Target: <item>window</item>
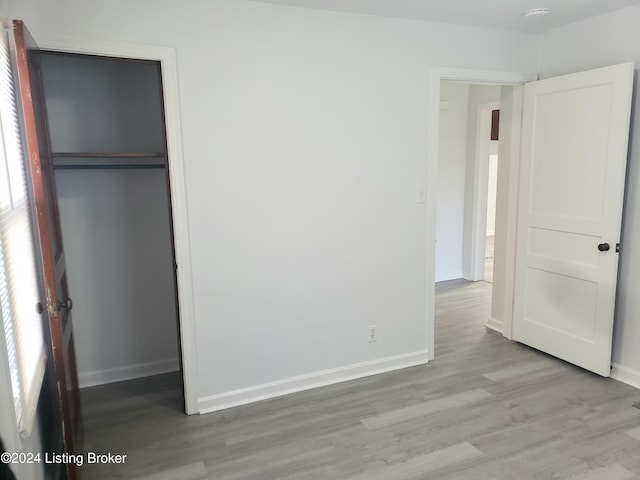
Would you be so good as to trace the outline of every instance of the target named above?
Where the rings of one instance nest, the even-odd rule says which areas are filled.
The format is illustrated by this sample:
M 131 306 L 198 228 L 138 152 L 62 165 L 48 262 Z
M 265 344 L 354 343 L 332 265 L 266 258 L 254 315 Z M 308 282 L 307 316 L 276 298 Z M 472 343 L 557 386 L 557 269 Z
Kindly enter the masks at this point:
M 33 233 L 30 215 L 30 206 L 20 137 L 7 34 L 2 32 L 0 40 L 0 309 L 2 316 L 15 413 L 16 425 L 21 435 L 29 435 L 34 420 L 45 364 L 42 318 L 35 308 L 39 298 Z

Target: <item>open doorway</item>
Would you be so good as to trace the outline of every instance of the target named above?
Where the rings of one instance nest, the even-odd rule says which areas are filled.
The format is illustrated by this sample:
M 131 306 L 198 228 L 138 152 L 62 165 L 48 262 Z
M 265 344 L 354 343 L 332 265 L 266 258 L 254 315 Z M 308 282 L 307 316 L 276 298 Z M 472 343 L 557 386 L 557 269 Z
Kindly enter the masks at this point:
M 476 202 L 486 203 L 485 213 L 484 247 L 483 280 L 489 283 L 493 283 L 493 270 L 495 251 L 495 232 L 497 197 L 497 180 L 499 156 L 499 101 L 495 103 L 481 106 L 482 111 L 481 126 L 477 131 L 477 141 L 484 145 L 479 149 L 476 165 L 487 163 L 486 176 L 477 173 L 478 177 L 476 181 L 482 184 L 486 181 L 486 197 L 480 192 L 481 197 L 477 198 Z M 483 111 L 491 107 L 490 132 L 487 136 L 486 129 L 487 120 Z M 478 236 L 482 239 L 482 230 Z M 480 168 L 481 174 L 486 169 Z
M 175 384 L 185 387 L 175 403 L 177 411 L 197 412 L 197 393 L 194 375 L 194 339 L 190 259 L 186 223 L 186 204 L 177 90 L 177 68 L 174 50 L 167 48 L 122 44 L 98 43 L 80 44 L 71 40 L 49 39 L 45 42 L 46 53 L 39 48 L 22 22 L 16 19 L 14 26 L 15 69 L 20 112 L 28 156 L 30 187 L 37 203 L 37 225 L 42 277 L 46 294 L 46 305 L 38 304 L 38 313 L 46 311 L 49 322 L 50 366 L 46 391 L 59 400 L 59 409 L 45 400 L 47 416 L 41 430 L 54 451 L 59 451 L 60 429 L 64 434 L 64 448 L 69 452 L 82 452 L 82 434 L 74 335 L 71 311 L 74 305 L 69 295 L 65 252 L 62 248 L 58 198 L 54 178 L 65 166 L 81 171 L 83 165 L 92 170 L 102 161 L 102 168 L 115 159 L 144 162 L 162 163 L 164 200 L 157 203 L 172 206 L 163 212 L 169 236 L 170 251 L 168 261 L 173 293 L 169 295 L 181 309 L 179 329 L 175 313 L 173 329 L 180 332 L 178 367 Z M 101 105 L 98 109 L 87 109 L 83 101 L 73 103 L 75 77 L 70 79 L 71 95 L 52 95 L 53 105 L 45 99 L 45 77 L 42 66 L 43 55 L 81 54 L 87 60 L 144 65 L 155 69 L 155 83 L 142 97 L 150 93 L 163 115 L 153 120 L 139 117 L 138 113 L 147 113 L 147 108 L 131 108 L 127 103 L 132 97 L 134 106 L 141 88 L 136 82 L 111 82 L 111 75 L 105 75 L 107 87 L 117 85 L 138 90 L 137 94 L 125 93 L 124 100 L 107 88 L 97 88 L 96 98 Z M 107 324 L 123 313 L 125 305 L 109 295 L 108 288 L 119 288 L 135 299 L 135 289 L 120 288 L 131 279 L 126 275 L 118 275 L 108 287 L 93 290 L 97 297 L 107 302 L 102 309 L 94 308 L 91 313 L 105 314 Z M 134 130 L 133 138 L 144 137 L 143 130 L 154 126 L 158 148 L 146 148 L 133 144 L 114 146 Z M 123 369 L 100 369 L 104 380 L 117 380 Z M 110 348 L 122 339 L 129 340 L 125 332 L 114 342 L 100 337 L 98 346 Z M 91 217 L 108 217 L 100 214 L 71 216 L 71 224 L 81 223 Z M 117 247 L 113 262 L 122 265 L 135 256 L 120 255 Z M 94 279 L 103 280 L 100 276 L 113 266 L 95 268 Z M 105 203 L 121 199 L 118 190 L 107 196 Z M 90 286 L 92 280 L 76 277 L 76 285 Z M 145 331 L 143 341 L 157 333 L 154 325 Z M 140 207 L 134 202 L 125 202 L 125 212 Z M 65 132 L 52 135 L 49 126 L 54 124 Z M 108 122 L 103 122 L 105 114 L 113 116 L 114 109 L 121 112 Z M 142 283 L 153 283 L 156 279 L 148 273 Z M 92 94 L 94 87 L 77 89 Z M 47 116 L 47 106 L 58 112 Z M 75 476 L 72 465 L 67 469 L 70 477 Z M 85 255 L 89 262 L 99 255 Z M 100 188 L 112 185 L 107 181 L 101 183 Z M 62 81 L 61 91 L 70 86 Z M 99 221 L 96 231 L 104 227 Z M 127 228 L 112 228 L 121 232 Z M 88 131 L 98 135 L 84 135 Z M 157 243 L 155 238 L 147 244 Z M 60 414 L 57 421 L 54 411 Z M 124 242 L 112 242 L 121 246 Z
M 491 316 L 490 308 L 493 289 L 493 264 L 495 245 L 495 231 L 498 158 L 498 114 L 500 106 L 501 89 L 500 85 L 487 85 L 442 81 L 440 87 L 439 145 L 436 226 L 435 280 L 439 306 L 447 298 L 467 298 L 462 304 L 473 302 L 473 311 L 477 314 L 476 319 L 482 319 L 476 326 L 479 332 Z M 442 344 L 453 324 L 450 312 L 436 307 L 434 333 L 438 335 L 434 346 Z
M 194 414 L 199 412 L 198 397 L 195 322 L 193 307 L 193 296 L 191 258 L 186 197 L 186 185 L 180 114 L 177 59 L 175 49 L 168 47 L 98 41 L 85 41 L 79 42 L 73 39 L 52 37 L 43 37 L 38 39 L 40 48 L 51 51 L 92 56 L 158 62 L 162 76 L 162 92 L 164 103 L 166 150 L 169 158 L 168 169 L 170 180 L 170 204 L 176 266 L 174 271 L 177 285 L 179 312 L 180 361 L 184 398 L 184 406 L 187 414 Z
M 102 57 L 42 50 L 37 54 L 47 122 L 48 138 L 67 266 L 67 280 L 74 302 L 74 331 L 79 387 L 83 388 L 172 372 L 178 397 L 183 398 L 181 367 L 176 267 L 169 176 L 169 157 L 167 145 L 161 65 L 156 61 Z
M 498 160 L 498 115 L 501 86 L 471 84 L 443 81 L 441 86 L 436 235 L 435 281 L 439 282 L 462 278 L 472 281 L 486 281 L 491 283 L 493 278 L 493 262 L 495 243 L 495 218 Z
M 535 75 L 507 72 L 452 69 L 435 69 L 433 73 L 431 121 L 429 175 L 429 214 L 432 219 L 428 236 L 433 247 L 429 256 L 428 278 L 433 278 L 437 283 L 457 278 L 456 282 L 480 281 L 489 286 L 490 308 L 486 315 L 486 327 L 496 330 L 511 338 L 511 323 L 502 322 L 512 294 L 513 284 L 509 279 L 513 268 L 515 213 L 514 209 L 517 177 L 517 164 L 511 165 L 510 158 L 517 158 L 519 130 L 515 121 L 518 117 L 521 106 L 520 102 L 513 100 L 520 97 L 520 85 L 535 79 Z M 486 210 L 478 212 L 488 204 L 488 183 L 479 182 L 475 163 L 477 146 L 462 129 L 458 129 L 456 146 L 466 145 L 463 149 L 462 167 L 463 183 L 457 182 L 458 199 L 463 198 L 465 203 L 457 214 L 443 207 L 442 192 L 446 182 L 442 180 L 443 169 L 450 168 L 440 154 L 441 132 L 445 115 L 453 106 L 445 96 L 446 85 L 461 90 L 467 89 L 467 98 L 462 103 L 461 111 L 467 118 L 460 123 L 473 132 L 479 126 L 477 106 L 469 115 L 469 92 L 477 87 L 492 86 L 502 103 L 501 122 L 504 135 L 499 147 L 502 158 L 497 170 L 496 207 L 496 221 L 493 284 L 484 282 L 484 273 L 486 250 Z M 459 270 L 456 276 L 442 277 L 440 268 L 442 257 L 439 248 L 442 244 L 441 221 L 452 216 L 463 219 L 458 238 L 462 238 L 463 248 L 458 257 Z M 435 311 L 428 309 L 427 314 L 430 359 L 435 359 Z M 430 284 L 427 293 L 428 304 L 435 304 L 435 291 Z M 469 232 L 474 232 L 482 241 L 474 243 Z M 495 98 L 486 98 L 478 103 L 492 103 Z M 486 112 L 491 126 L 491 109 Z M 473 201 L 478 195 L 483 201 Z M 445 193 L 451 195 L 451 190 L 447 189 Z M 487 160 L 487 179 L 489 166 Z

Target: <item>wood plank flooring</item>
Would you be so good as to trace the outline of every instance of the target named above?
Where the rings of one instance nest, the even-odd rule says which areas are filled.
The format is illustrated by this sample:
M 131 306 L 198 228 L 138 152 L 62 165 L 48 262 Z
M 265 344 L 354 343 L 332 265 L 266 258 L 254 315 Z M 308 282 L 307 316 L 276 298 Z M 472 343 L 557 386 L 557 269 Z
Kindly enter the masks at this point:
M 376 480 L 443 479 L 514 480 L 541 479 L 602 480 L 640 479 L 640 411 L 631 405 L 640 398 L 640 391 L 610 379 L 602 378 L 516 343 L 482 327 L 489 314 L 490 283 L 455 281 L 438 284 L 436 295 L 436 360 L 425 365 L 299 393 L 207 415 L 187 416 L 183 414 L 179 375 L 171 374 L 86 389 L 82 393 L 87 451 L 129 455 L 123 465 L 86 465 L 81 468 L 84 480 L 118 479 L 139 480 L 264 480 L 341 479 Z

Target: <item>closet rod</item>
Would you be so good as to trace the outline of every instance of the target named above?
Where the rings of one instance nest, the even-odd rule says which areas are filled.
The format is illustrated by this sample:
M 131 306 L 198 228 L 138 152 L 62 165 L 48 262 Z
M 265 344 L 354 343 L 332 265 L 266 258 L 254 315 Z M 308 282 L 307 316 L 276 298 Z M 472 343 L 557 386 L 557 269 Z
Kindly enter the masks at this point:
M 104 164 L 100 165 L 54 165 L 54 170 L 98 170 L 121 169 L 163 169 L 167 168 L 165 164 Z

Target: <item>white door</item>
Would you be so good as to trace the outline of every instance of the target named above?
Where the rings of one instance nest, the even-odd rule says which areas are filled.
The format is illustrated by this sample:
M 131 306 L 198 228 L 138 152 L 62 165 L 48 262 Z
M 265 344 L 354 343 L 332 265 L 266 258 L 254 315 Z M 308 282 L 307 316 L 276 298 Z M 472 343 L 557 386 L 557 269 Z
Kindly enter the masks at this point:
M 519 190 L 514 305 L 513 339 L 604 376 L 610 375 L 613 320 L 619 255 L 615 250 L 620 238 L 634 65 L 628 63 L 529 83 L 524 88 L 520 181 Z

